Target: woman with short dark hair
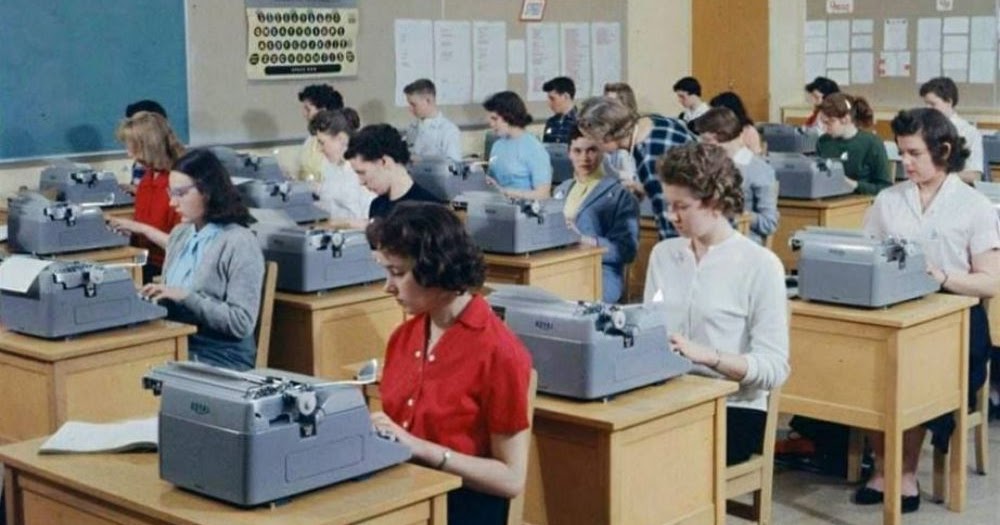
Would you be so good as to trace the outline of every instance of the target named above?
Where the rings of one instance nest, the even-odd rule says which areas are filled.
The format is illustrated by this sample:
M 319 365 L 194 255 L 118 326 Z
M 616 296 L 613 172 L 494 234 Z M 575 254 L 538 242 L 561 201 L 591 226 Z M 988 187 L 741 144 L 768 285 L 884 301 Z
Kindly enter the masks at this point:
M 195 149 L 189 151 L 176 162 L 169 176 L 168 192 L 171 204 L 183 221 L 171 231 L 167 244 L 163 284 L 148 284 L 140 291 L 146 298 L 164 303 L 170 319 L 197 325 L 199 332 L 189 337 L 188 350 L 192 360 L 238 370 L 254 368 L 256 347 L 253 337 L 259 309 L 264 273 L 263 255 L 257 239 L 247 226 L 253 220 L 223 166 L 208 149 Z
M 503 91 L 490 96 L 482 105 L 488 114 L 488 122 L 490 129 L 498 136 L 489 153 L 489 181 L 494 183 L 508 196 L 517 198 L 546 199 L 551 196 L 552 170 L 549 155 L 540 141 L 524 129 L 532 122 L 532 117 L 528 112 L 522 99 L 515 92 Z
M 522 492 L 525 482 L 529 436 L 527 413 L 531 358 L 524 347 L 482 297 L 472 292 L 481 286 L 485 277 L 485 261 L 458 218 L 442 205 L 406 201 L 397 205 L 387 217 L 369 225 L 367 234 L 377 260 L 387 271 L 386 291 L 394 296 L 410 317 L 390 336 L 380 388 L 384 412 L 371 415 L 377 429 L 390 433 L 411 449 L 414 462 L 462 476 L 464 487 L 448 494 L 448 524 L 506 524 L 509 499 Z

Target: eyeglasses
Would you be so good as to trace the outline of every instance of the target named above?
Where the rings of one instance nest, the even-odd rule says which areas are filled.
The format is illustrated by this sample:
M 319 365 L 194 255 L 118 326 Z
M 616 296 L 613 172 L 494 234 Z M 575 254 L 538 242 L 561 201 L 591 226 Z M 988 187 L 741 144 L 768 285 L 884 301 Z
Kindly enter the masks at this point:
M 194 183 L 187 185 L 181 186 L 174 188 L 167 187 L 167 192 L 169 197 L 178 199 L 184 197 L 189 191 L 195 187 Z

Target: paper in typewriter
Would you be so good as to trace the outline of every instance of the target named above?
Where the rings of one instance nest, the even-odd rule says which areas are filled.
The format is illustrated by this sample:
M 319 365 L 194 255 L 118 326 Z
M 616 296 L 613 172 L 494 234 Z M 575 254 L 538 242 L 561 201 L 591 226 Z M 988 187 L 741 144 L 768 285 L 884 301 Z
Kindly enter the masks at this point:
M 158 416 L 148 418 L 101 424 L 75 421 L 67 421 L 39 449 L 39 454 L 84 453 L 96 453 L 119 452 L 142 450 L 156 450 L 158 442 Z
M 34 282 L 37 276 L 47 267 L 54 262 L 50 260 L 44 260 L 21 256 L 13 256 L 6 259 L 0 266 L 0 289 L 20 293 L 26 293 Z

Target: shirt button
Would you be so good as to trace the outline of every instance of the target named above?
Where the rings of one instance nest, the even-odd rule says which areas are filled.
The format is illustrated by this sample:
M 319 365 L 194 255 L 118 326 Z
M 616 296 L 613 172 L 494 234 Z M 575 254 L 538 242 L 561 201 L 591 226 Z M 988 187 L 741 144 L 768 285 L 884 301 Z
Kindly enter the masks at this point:
M 414 400 L 415 399 L 411 398 L 407 400 L 407 405 L 411 407 L 414 405 Z
M 421 357 L 421 353 L 418 349 L 418 351 L 415 351 L 414 356 L 415 354 L 415 358 L 419 358 Z
M 435 360 L 435 356 L 431 355 L 428 359 L 430 362 L 434 362 Z
M 404 421 L 403 424 L 404 429 L 408 429 L 410 425 L 410 422 L 408 421 Z

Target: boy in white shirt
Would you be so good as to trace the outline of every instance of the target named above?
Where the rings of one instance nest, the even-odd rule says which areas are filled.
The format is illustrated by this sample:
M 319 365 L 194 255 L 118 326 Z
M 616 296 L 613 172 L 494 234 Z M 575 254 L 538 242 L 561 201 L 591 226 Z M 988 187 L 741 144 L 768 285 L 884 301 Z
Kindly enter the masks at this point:
M 964 182 L 971 184 L 978 180 L 983 180 L 984 160 L 982 135 L 973 125 L 958 115 L 954 108 L 958 104 L 959 96 L 957 87 L 953 80 L 948 77 L 936 77 L 921 85 L 919 92 L 926 105 L 945 114 L 956 128 L 959 134 L 965 141 L 970 153 L 962 169 L 958 174 Z
M 679 102 L 684 109 L 679 117 L 690 127 L 691 122 L 705 113 L 710 109 L 709 105 L 700 98 L 702 93 L 701 86 L 699 82 L 696 78 L 688 76 L 677 81 L 673 86 L 673 90 L 677 96 Z
M 419 79 L 405 86 L 404 92 L 411 113 L 417 119 L 408 126 L 405 132 L 405 139 L 412 156 L 419 158 L 428 157 L 440 157 L 458 161 L 462 160 L 460 133 L 456 125 L 442 115 L 436 104 L 436 87 L 430 79 Z
M 331 221 L 347 223 L 351 228 L 362 228 L 367 224 L 369 207 L 375 195 L 363 187 L 357 175 L 344 157 L 349 141 L 349 134 L 356 130 L 354 121 L 342 110 L 324 111 L 317 113 L 309 122 L 310 133 L 314 135 L 325 158 L 322 166 L 323 176 L 316 189 L 321 207 L 329 212 Z

